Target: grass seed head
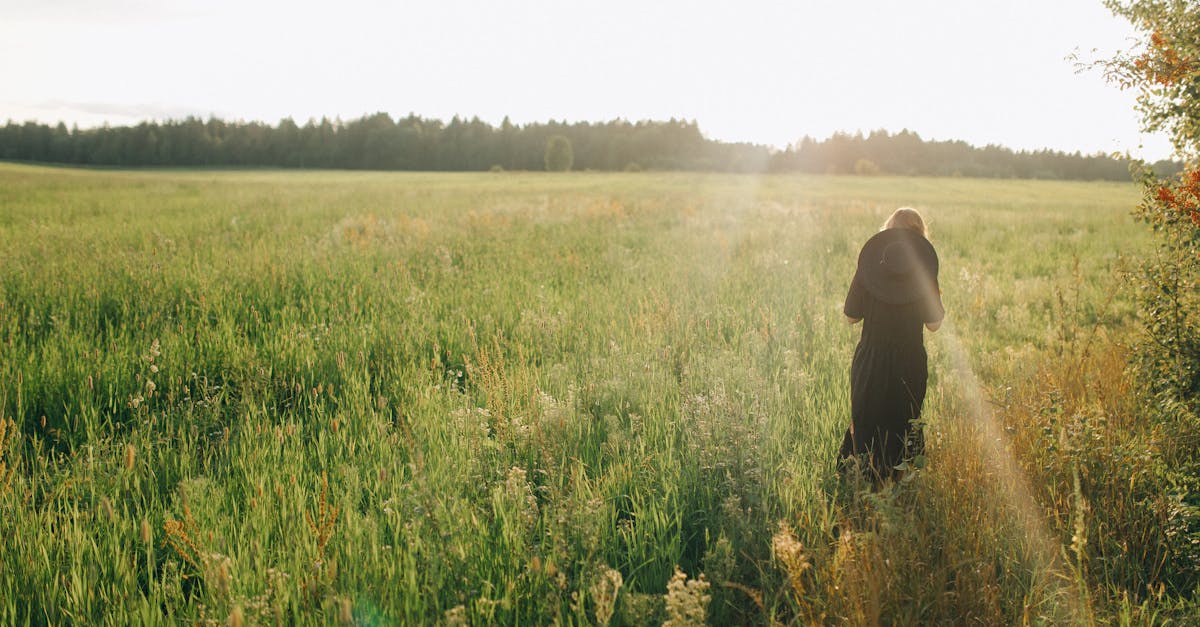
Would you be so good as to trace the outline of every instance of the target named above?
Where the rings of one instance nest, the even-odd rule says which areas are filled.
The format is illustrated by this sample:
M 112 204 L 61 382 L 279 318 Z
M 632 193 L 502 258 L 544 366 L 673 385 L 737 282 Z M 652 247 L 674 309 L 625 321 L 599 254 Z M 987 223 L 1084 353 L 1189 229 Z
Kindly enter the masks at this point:
M 223 596 L 227 596 L 230 594 L 232 585 L 232 577 L 230 569 L 231 561 L 229 558 L 216 554 L 209 556 L 208 562 L 214 565 L 212 578 L 215 582 L 216 591 Z
M 613 616 L 619 591 L 623 584 L 623 578 L 620 572 L 605 565 L 601 570 L 600 575 L 590 588 L 590 594 L 595 603 L 595 618 L 597 623 L 602 626 L 606 626 L 610 623 Z
M 242 627 L 244 624 L 244 616 L 243 611 L 240 605 L 234 607 L 230 614 L 228 619 L 226 622 L 229 627 Z
M 790 526 L 785 522 L 780 522 L 779 531 L 772 537 L 772 546 L 775 557 L 783 566 L 788 576 L 789 583 L 797 597 L 803 597 L 805 592 L 804 575 L 812 566 L 806 554 L 802 543 L 797 539 Z

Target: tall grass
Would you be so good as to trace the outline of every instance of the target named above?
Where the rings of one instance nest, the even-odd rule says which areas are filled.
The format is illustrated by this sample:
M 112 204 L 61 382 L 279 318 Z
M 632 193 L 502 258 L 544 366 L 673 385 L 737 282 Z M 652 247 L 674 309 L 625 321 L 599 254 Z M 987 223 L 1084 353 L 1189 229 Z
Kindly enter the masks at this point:
M 1145 590 L 1167 580 L 1154 533 L 1160 517 L 1120 491 L 1126 466 L 1080 463 L 1119 449 L 1160 459 L 1163 436 L 1108 428 L 1102 449 L 1072 440 L 1075 454 L 1048 445 L 1046 417 L 1099 406 L 1114 428 L 1136 417 L 1135 391 L 1121 388 L 1119 338 L 1130 326 L 1132 307 L 1120 289 L 1122 260 L 1148 244 L 1125 214 L 1138 192 L 1126 185 L 941 179 L 628 175 L 113 172 L 3 166 L 0 174 L 0 483 L 0 620 L 7 622 L 377 622 L 650 624 L 702 616 L 711 622 L 975 622 L 1149 620 L 1176 607 Z M 839 481 L 832 458 L 848 417 L 848 363 L 856 336 L 839 318 L 858 246 L 900 203 L 918 206 L 932 222 L 953 329 L 931 338 L 930 463 L 879 493 Z

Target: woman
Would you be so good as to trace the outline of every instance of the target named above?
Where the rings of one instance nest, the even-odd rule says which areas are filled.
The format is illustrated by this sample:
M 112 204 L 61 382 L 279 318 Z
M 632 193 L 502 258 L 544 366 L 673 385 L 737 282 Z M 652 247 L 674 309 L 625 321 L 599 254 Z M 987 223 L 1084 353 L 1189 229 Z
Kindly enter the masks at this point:
M 866 460 L 875 481 L 894 476 L 896 468 L 906 456 L 920 454 L 923 449 L 923 435 L 917 423 L 926 393 L 927 363 L 922 327 L 936 332 L 945 316 L 937 280 L 938 258 L 927 237 L 927 231 L 921 215 L 913 209 L 905 207 L 896 210 L 877 233 L 863 246 L 843 310 L 850 325 L 863 321 L 861 338 L 855 350 L 851 370 L 851 404 L 852 422 L 844 437 L 839 456 L 839 464 L 856 455 L 867 454 Z

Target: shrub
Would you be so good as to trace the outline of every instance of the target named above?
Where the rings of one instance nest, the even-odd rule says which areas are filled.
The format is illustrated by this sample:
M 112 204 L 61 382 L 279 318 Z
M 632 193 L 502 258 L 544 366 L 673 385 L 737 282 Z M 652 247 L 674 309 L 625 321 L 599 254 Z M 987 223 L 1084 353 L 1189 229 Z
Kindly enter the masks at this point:
M 1138 300 L 1144 332 L 1133 359 L 1134 372 L 1155 402 L 1147 406 L 1147 422 L 1171 435 L 1164 447 L 1165 484 L 1169 486 L 1170 506 L 1158 508 L 1167 514 L 1165 541 L 1170 572 L 1164 577 L 1180 588 L 1191 592 L 1200 572 L 1200 490 L 1195 478 L 1200 471 L 1200 456 L 1196 447 L 1200 434 L 1200 272 L 1200 50 L 1200 5 L 1182 0 L 1139 0 L 1128 2 L 1110 0 L 1105 3 L 1115 13 L 1128 19 L 1143 39 L 1137 47 L 1101 64 L 1110 80 L 1136 92 L 1145 131 L 1168 133 L 1176 153 L 1185 163 L 1182 171 L 1173 175 L 1144 162 L 1136 174 L 1143 187 L 1143 198 L 1134 215 L 1152 228 L 1157 237 L 1157 254 L 1142 263 L 1138 288 Z
M 1158 237 L 1158 255 L 1143 264 L 1139 298 L 1146 334 L 1135 359 L 1140 373 L 1165 406 L 1179 402 L 1194 414 L 1200 407 L 1200 295 L 1195 287 L 1200 283 L 1200 166 L 1196 162 L 1200 148 L 1200 6 L 1178 0 L 1165 2 L 1144 0 L 1125 2 L 1110 0 L 1106 3 L 1117 15 L 1127 18 L 1145 38 L 1139 47 L 1104 63 L 1107 76 L 1123 88 L 1136 90 L 1146 132 L 1167 131 L 1178 155 L 1185 159 L 1185 169 L 1177 175 L 1164 177 L 1156 172 L 1153 165 L 1144 163 L 1137 174 L 1145 194 L 1134 215 L 1151 226 Z

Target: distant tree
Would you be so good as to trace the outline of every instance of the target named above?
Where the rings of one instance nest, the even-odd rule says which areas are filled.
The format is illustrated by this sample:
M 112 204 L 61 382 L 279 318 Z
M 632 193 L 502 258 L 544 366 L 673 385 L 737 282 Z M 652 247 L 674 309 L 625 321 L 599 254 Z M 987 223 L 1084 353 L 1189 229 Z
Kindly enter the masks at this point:
M 289 116 L 280 121 L 277 127 L 269 135 L 269 152 L 272 165 L 291 167 L 301 166 L 304 157 L 300 141 L 300 129 Z
M 859 158 L 854 165 L 854 174 L 862 176 L 875 176 L 880 174 L 880 167 L 873 161 L 863 158 Z
M 878 129 L 867 136 L 840 133 L 821 141 L 807 137 L 782 151 L 748 143 L 728 143 L 705 139 L 695 121 L 677 120 L 660 121 L 550 122 L 517 126 L 506 118 L 497 128 L 477 118 L 454 117 L 448 124 L 412 114 L 395 120 L 385 111 L 350 120 L 310 120 L 302 127 L 286 117 L 273 127 L 258 121 L 225 122 L 217 118 L 146 122 L 133 126 L 80 130 L 31 122 L 20 124 L 10 121 L 0 129 L 0 158 L 6 159 L 113 165 L 252 166 L 401 170 L 484 171 L 497 164 L 509 171 L 563 168 L 617 171 L 627 169 L 759 172 L 869 173 L 875 171 L 904 175 L 943 175 L 1128 180 L 1128 162 L 1101 155 L 1086 156 L 1048 151 L 1020 152 L 997 146 L 976 148 L 963 142 L 927 142 L 908 130 L 893 135 Z M 1160 173 L 1176 173 L 1180 165 L 1169 162 L 1155 166 Z
M 569 139 L 562 135 L 553 135 L 547 141 L 544 156 L 545 170 L 553 172 L 563 172 L 570 171 L 574 162 L 574 155 L 572 145 Z
M 56 162 L 71 162 L 73 159 L 73 150 L 71 136 L 64 123 L 59 122 L 53 132 L 51 139 L 49 160 Z
M 394 169 L 398 161 L 399 145 L 395 124 L 390 115 L 385 112 L 380 112 L 363 118 L 355 125 L 356 149 L 348 153 L 357 156 L 355 167 L 371 169 Z

